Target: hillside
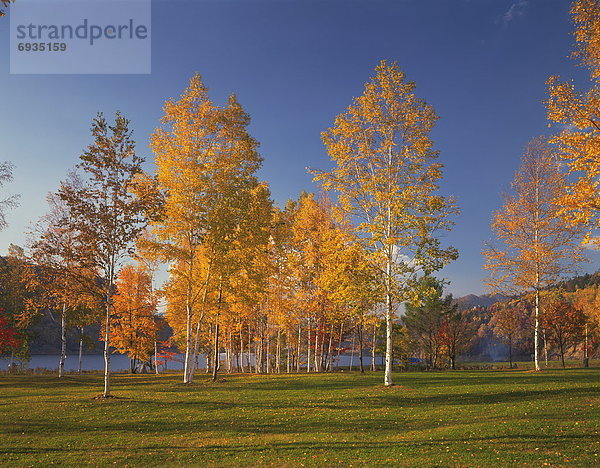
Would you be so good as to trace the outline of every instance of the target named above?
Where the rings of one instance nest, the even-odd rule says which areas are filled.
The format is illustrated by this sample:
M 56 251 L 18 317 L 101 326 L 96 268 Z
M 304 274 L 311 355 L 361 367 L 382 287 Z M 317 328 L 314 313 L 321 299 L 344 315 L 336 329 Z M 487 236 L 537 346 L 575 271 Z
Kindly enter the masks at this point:
M 507 297 L 500 294 L 488 294 L 479 296 L 474 294 L 471 294 L 454 299 L 461 309 L 470 309 L 474 307 L 489 307 L 498 302 L 505 300 Z

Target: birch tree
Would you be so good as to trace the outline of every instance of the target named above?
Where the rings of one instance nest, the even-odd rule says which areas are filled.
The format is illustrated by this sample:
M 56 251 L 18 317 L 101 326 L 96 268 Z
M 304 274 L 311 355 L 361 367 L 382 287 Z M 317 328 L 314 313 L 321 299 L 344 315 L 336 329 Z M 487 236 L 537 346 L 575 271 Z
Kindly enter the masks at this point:
M 233 94 L 224 108 L 216 106 L 208 98 L 208 91 L 197 73 L 178 101 L 170 100 L 165 103 L 161 127 L 152 134 L 151 147 L 156 156 L 156 189 L 163 196 L 162 216 L 152 224 L 157 240 L 151 247 L 164 261 L 178 263 L 175 273 L 181 275 L 185 286 L 186 336 L 184 374 L 184 383 L 191 383 L 193 378 L 192 355 L 193 321 L 198 328 L 204 314 L 197 309 L 212 280 L 219 291 L 225 283 L 229 272 L 222 261 L 230 251 L 250 192 L 258 184 L 253 175 L 263 161 L 257 152 L 258 144 L 246 131 L 250 120 Z M 201 248 L 208 259 L 204 280 L 198 282 L 198 254 Z
M 164 110 L 165 114 L 161 120 L 163 127 L 157 129 L 152 136 L 151 147 L 155 153 L 157 190 L 164 196 L 162 217 L 152 224 L 152 231 L 158 240 L 148 246 L 161 260 L 171 263 L 170 273 L 172 282 L 183 294 L 181 305 L 185 311 L 185 340 L 184 383 L 192 383 L 193 324 L 199 327 L 203 317 L 203 311 L 198 312 L 197 307 L 203 292 L 207 290 L 211 271 L 199 257 L 207 227 L 207 216 L 210 206 L 210 200 L 207 194 L 211 176 L 206 172 L 206 164 L 214 157 L 213 144 L 217 137 L 218 125 L 217 109 L 208 98 L 208 92 L 199 75 L 195 75 L 178 101 L 170 100 L 165 103 Z
M 357 238 L 350 223 L 345 220 L 339 220 L 336 227 L 324 241 L 324 270 L 317 283 L 327 294 L 330 300 L 336 304 L 340 310 L 340 333 L 338 342 L 341 343 L 343 337 L 342 328 L 345 321 L 348 327 L 354 330 L 359 346 L 358 354 L 360 371 L 364 374 L 363 355 L 364 332 L 367 325 L 374 325 L 380 322 L 375 310 L 375 305 L 381 301 L 381 295 L 378 286 L 378 272 L 368 260 L 367 252 Z
M 271 328 L 269 322 L 273 325 L 281 324 L 278 316 L 282 311 L 283 305 L 273 290 L 273 276 L 276 270 L 274 248 L 276 233 L 272 225 L 274 212 L 269 190 L 266 184 L 261 183 L 248 192 L 244 210 L 240 214 L 236 228 L 230 237 L 229 252 L 223 254 L 223 258 L 228 266 L 226 273 L 227 282 L 223 283 L 224 305 L 222 318 L 227 326 L 225 330 L 229 338 L 226 350 L 230 370 L 233 333 L 241 337 L 244 322 L 247 328 L 252 321 L 260 332 L 259 355 L 269 358 L 262 351 L 264 342 L 269 343 Z M 261 372 L 262 368 L 259 361 L 257 369 Z M 281 337 L 278 333 L 279 345 L 281 345 Z
M 33 313 L 38 313 L 45 310 L 58 311 L 60 315 L 61 347 L 58 370 L 58 376 L 63 377 L 66 357 L 66 335 L 68 326 L 77 323 L 89 321 L 92 309 L 102 302 L 102 297 L 98 293 L 95 272 L 85 268 L 80 261 L 86 246 L 78 245 L 75 227 L 68 204 L 56 193 L 49 193 L 47 199 L 49 210 L 36 225 L 32 236 L 30 260 L 36 267 L 36 274 L 31 277 L 32 287 L 36 292 L 28 304 Z M 81 181 L 75 173 L 70 173 L 62 185 L 77 189 L 81 189 Z
M 549 286 L 566 274 L 574 272 L 575 266 L 583 260 L 581 245 L 583 234 L 582 225 L 569 222 L 565 217 L 560 204 L 567 181 L 560 168 L 553 149 L 544 138 L 536 138 L 529 143 L 524 153 L 521 164 L 511 185 L 512 194 L 505 196 L 504 206 L 493 215 L 492 228 L 499 245 L 489 244 L 483 253 L 486 259 L 485 268 L 490 272 L 486 281 L 491 291 L 511 294 L 532 293 L 534 298 L 534 355 L 535 369 L 539 370 L 540 295 L 543 288 Z
M 143 159 L 136 154 L 128 120 L 120 114 L 116 114 L 114 126 L 109 124 L 101 113 L 94 119 L 92 126 L 92 136 L 94 140 L 81 156 L 79 166 L 83 178 L 81 187 L 63 184 L 59 190 L 59 195 L 66 203 L 71 214 L 71 229 L 75 234 L 76 245 L 83 246 L 77 253 L 79 264 L 98 275 L 100 279 L 98 286 L 101 290 L 105 315 L 103 326 L 104 356 L 104 398 L 111 397 L 110 380 L 110 333 L 113 305 L 114 286 L 122 261 L 130 255 L 135 241 L 146 225 L 146 208 L 144 199 L 134 196 L 133 189 L 137 178 L 142 172 Z
M 289 200 L 285 207 L 282 211 L 274 207 L 272 218 L 272 226 L 268 252 L 270 266 L 267 281 L 267 289 L 269 308 L 273 321 L 277 328 L 278 338 L 276 369 L 279 373 L 281 364 L 280 354 L 282 350 L 281 335 L 285 337 L 286 363 L 286 373 L 291 372 L 294 362 L 298 357 L 295 351 L 299 342 L 296 331 L 300 329 L 300 313 L 294 306 L 294 295 L 296 284 L 293 268 L 289 258 L 292 254 L 293 222 L 295 204 Z
M 313 194 L 303 192 L 299 199 L 297 208 L 294 213 L 292 232 L 292 243 L 295 252 L 294 261 L 295 274 L 299 279 L 298 303 L 307 319 L 307 373 L 311 368 L 317 372 L 321 370 L 320 353 L 321 348 L 319 339 L 322 337 L 328 310 L 332 304 L 323 288 L 318 286 L 324 271 L 327 239 L 331 237 L 336 228 L 324 202 L 316 199 Z M 311 358 L 311 349 L 313 353 Z
M 412 298 L 412 285 L 419 276 L 438 270 L 458 256 L 454 248 L 442 248 L 437 232 L 449 230 L 453 224 L 449 217 L 457 212 L 453 200 L 438 194 L 438 183 L 442 176 L 442 165 L 437 161 L 438 153 L 434 149 L 429 134 L 438 117 L 432 107 L 414 94 L 415 84 L 407 80 L 396 63 L 390 65 L 383 61 L 377 67 L 375 76 L 366 84 L 363 94 L 352 103 L 345 112 L 337 117 L 333 126 L 322 134 L 323 141 L 335 166 L 330 172 L 315 172 L 316 180 L 321 181 L 326 189 L 337 191 L 340 207 L 357 223 L 357 232 L 370 254 L 370 261 L 379 268 L 383 279 L 381 285 L 385 296 L 386 353 L 384 383 L 392 386 L 392 337 L 393 323 L 399 304 Z
M 189 353 L 184 359 L 189 360 L 189 368 L 184 370 L 184 383 L 189 383 L 193 380 L 195 368 L 194 364 L 199 350 L 204 332 L 202 326 L 214 303 L 208 260 L 201 247 L 194 254 L 194 260 L 193 271 L 190 272 L 189 263 L 179 260 L 169 263 L 169 278 L 161 289 L 163 295 L 166 301 L 166 321 L 173 330 L 172 340 L 180 350 L 185 350 L 189 344 Z M 194 292 L 190 299 L 190 291 Z

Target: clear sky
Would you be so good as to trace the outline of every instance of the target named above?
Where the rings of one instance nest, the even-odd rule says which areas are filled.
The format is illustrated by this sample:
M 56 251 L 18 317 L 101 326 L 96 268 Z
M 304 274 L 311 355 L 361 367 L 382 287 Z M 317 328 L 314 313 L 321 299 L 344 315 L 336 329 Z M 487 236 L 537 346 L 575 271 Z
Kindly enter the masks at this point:
M 489 223 L 518 166 L 521 152 L 530 138 L 549 132 L 543 102 L 546 96 L 545 81 L 553 73 L 585 84 L 586 72 L 567 56 L 573 48 L 568 0 L 501 0 L 291 1 L 172 1 L 152 2 L 152 73 L 148 75 L 9 75 L 8 18 L 0 18 L 0 161 L 9 160 L 16 165 L 14 182 L 1 189 L 0 198 L 9 193 L 21 193 L 21 206 L 8 214 L 9 227 L 0 233 L 0 254 L 12 243 L 23 245 L 28 226 L 46 211 L 45 197 L 78 161 L 78 157 L 90 141 L 90 122 L 99 110 L 110 118 L 119 110 L 130 120 L 140 155 L 153 160 L 148 146 L 149 136 L 160 120 L 164 99 L 179 96 L 196 70 L 201 74 L 214 102 L 222 104 L 233 91 L 252 118 L 251 133 L 260 143 L 264 164 L 259 176 L 270 183 L 274 200 L 280 204 L 304 191 L 317 190 L 305 167 L 326 168 L 332 167 L 319 136 L 359 94 L 380 59 L 394 60 L 417 86 L 416 94 L 434 106 L 441 118 L 432 134 L 445 169 L 441 192 L 457 197 L 461 212 L 454 230 L 444 239 L 459 249 L 461 257 L 441 273 L 452 282 L 449 289 L 457 295 L 484 292 L 481 249 L 490 236 Z M 584 270 L 596 270 L 597 257 Z

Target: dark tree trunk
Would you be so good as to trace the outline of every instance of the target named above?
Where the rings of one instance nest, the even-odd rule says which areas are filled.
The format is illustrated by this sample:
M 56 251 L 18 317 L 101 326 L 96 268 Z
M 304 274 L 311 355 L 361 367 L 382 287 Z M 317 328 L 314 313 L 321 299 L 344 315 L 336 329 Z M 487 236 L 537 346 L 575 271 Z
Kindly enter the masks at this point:
M 513 366 L 512 357 L 512 336 L 509 336 L 509 362 L 510 368 L 511 370 Z
M 365 372 L 363 360 L 363 326 L 364 325 L 360 324 L 358 329 L 359 349 L 359 356 L 360 372 L 363 373 Z

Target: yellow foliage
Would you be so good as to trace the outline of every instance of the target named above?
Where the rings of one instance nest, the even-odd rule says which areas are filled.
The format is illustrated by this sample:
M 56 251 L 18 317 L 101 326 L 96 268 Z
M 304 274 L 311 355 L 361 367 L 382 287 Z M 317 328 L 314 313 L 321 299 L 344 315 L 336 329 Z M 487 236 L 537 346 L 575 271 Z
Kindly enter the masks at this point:
M 484 252 L 486 259 L 485 267 L 490 273 L 487 282 L 491 289 L 499 292 L 518 293 L 527 290 L 537 290 L 556 281 L 561 275 L 573 271 L 573 266 L 583 260 L 581 246 L 583 231 L 580 225 L 572 222 L 566 218 L 560 204 L 567 181 L 561 172 L 552 148 L 544 138 L 538 138 L 530 142 L 523 156 L 521 167 L 516 174 L 511 186 L 514 193 L 506 196 L 504 206 L 493 215 L 492 228 L 501 245 L 496 247 L 490 245 Z
M 598 215 L 600 208 L 600 80 L 600 0 L 576 0 L 570 10 L 576 27 L 575 34 L 578 49 L 574 54 L 590 71 L 590 86 L 586 92 L 578 92 L 573 83 L 560 81 L 559 77 L 551 77 L 548 82 L 549 98 L 547 102 L 548 118 L 553 122 L 563 125 L 564 130 L 553 139 L 560 149 L 560 154 L 567 162 L 570 172 L 577 176 L 577 180 L 568 186 L 561 203 L 574 224 L 586 223 L 590 231 L 598 227 Z M 591 238 L 591 245 L 598 246 L 600 241 Z

